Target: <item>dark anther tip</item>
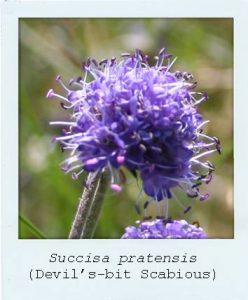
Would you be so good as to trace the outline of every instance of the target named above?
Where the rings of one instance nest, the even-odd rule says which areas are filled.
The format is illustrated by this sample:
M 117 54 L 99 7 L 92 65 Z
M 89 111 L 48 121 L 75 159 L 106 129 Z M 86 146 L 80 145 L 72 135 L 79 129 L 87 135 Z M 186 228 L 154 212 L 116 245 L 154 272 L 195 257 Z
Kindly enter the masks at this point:
M 184 213 L 185 214 L 190 211 L 192 207 L 191 206 L 187 206 L 189 207 L 185 208 Z
M 57 75 L 55 79 L 57 82 L 61 80 L 61 75 Z
M 148 209 L 147 208 L 149 204 L 149 201 L 146 201 L 144 204 L 144 209 Z
M 220 145 L 220 139 L 217 137 L 213 137 L 214 140 L 216 144 Z
M 67 110 L 68 109 L 64 103 L 62 102 L 60 102 L 60 106 L 64 109 Z
M 156 216 L 156 219 L 163 220 L 166 218 L 163 216 Z
M 92 63 L 97 67 L 98 67 L 98 64 L 96 60 L 94 59 L 92 59 Z
M 166 52 L 166 48 L 164 46 L 159 52 L 159 56 L 161 56 Z
M 192 224 L 193 225 L 197 227 L 198 229 L 200 226 L 200 225 L 199 221 L 193 221 Z
M 82 77 L 80 75 L 78 78 L 77 76 L 76 82 L 80 82 L 82 79 Z
M 173 221 L 172 222 L 172 217 L 167 217 L 169 218 L 164 218 L 163 220 L 163 224 L 166 225 L 168 223 L 172 223 Z
M 209 193 L 205 193 L 207 194 L 201 196 L 199 200 L 202 202 L 203 201 L 207 200 L 209 197 L 210 196 Z
M 108 61 L 108 59 L 104 59 L 100 61 L 99 64 L 100 65 L 106 64 Z
M 193 185 L 192 184 L 192 189 L 193 189 L 201 185 L 203 183 L 199 182 L 197 183 Z

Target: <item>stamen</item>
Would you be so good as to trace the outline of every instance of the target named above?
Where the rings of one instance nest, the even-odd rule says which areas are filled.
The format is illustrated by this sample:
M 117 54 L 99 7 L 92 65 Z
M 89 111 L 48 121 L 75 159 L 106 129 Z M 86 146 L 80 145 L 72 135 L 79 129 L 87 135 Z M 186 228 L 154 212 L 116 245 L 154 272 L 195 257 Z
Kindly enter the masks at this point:
M 196 156 L 191 159 L 190 160 L 190 161 L 194 161 L 202 157 L 210 154 L 216 152 L 216 149 L 212 150 L 210 150 L 206 152 L 200 154 Z
M 82 174 L 84 171 L 84 169 L 80 170 L 77 174 L 76 172 L 71 173 L 73 174 L 71 175 L 73 180 L 77 180 L 79 178 L 80 174 Z
M 205 125 L 211 121 L 207 120 L 203 122 L 195 129 L 198 130 Z
M 208 184 L 212 181 L 212 175 L 208 175 L 205 180 L 205 183 Z
M 190 191 L 189 191 L 186 193 L 188 197 L 193 198 L 195 198 L 199 196 L 199 192 L 197 190 L 193 189 Z
M 74 134 L 60 137 L 56 137 L 57 142 L 58 141 L 65 140 L 73 138 L 82 136 L 84 134 L 80 133 L 76 133 L 78 134 Z
M 83 164 L 79 164 L 79 165 L 72 166 L 72 167 L 66 170 L 66 173 L 70 173 L 72 171 L 76 169 L 84 167 L 83 166 Z
M 170 69 L 176 61 L 177 59 L 177 57 L 175 57 L 172 61 L 167 67 L 167 68 L 166 72 L 170 70 Z
M 51 125 L 66 125 L 75 126 L 78 124 L 75 122 L 69 122 L 57 121 L 53 121 L 48 123 Z

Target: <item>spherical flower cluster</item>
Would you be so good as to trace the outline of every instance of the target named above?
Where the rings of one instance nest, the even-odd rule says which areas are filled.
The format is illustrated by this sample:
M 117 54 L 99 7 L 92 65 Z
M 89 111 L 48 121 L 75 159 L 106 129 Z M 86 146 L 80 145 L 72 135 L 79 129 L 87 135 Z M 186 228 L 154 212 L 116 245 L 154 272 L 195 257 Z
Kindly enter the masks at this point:
M 73 178 L 77 178 L 83 171 L 90 172 L 98 172 L 105 168 L 110 169 L 111 179 L 111 188 L 116 191 L 121 190 L 119 169 L 123 166 L 141 177 L 145 194 L 157 201 L 172 197 L 172 191 L 173 187 L 181 187 L 189 197 L 197 197 L 201 200 L 205 200 L 209 195 L 200 195 L 199 186 L 202 182 L 208 183 L 211 179 L 211 173 L 214 168 L 210 162 L 200 160 L 205 156 L 216 151 L 220 152 L 220 144 L 217 138 L 204 135 L 202 127 L 209 121 L 204 121 L 197 109 L 197 105 L 208 98 L 207 94 L 194 91 L 196 85 L 191 74 L 171 70 L 172 65 L 171 56 L 163 48 L 156 58 L 154 66 L 148 64 L 149 57 L 139 50 L 133 54 L 123 53 L 120 63 L 114 58 L 104 60 L 98 63 L 95 59 L 88 59 L 82 66 L 85 75 L 76 79 L 71 79 L 67 87 L 59 75 L 56 80 L 65 88 L 66 96 L 57 95 L 52 89 L 47 93 L 48 98 L 58 97 L 62 99 L 61 106 L 65 109 L 69 109 L 72 113 L 71 120 L 67 122 L 61 121 L 51 122 L 51 124 L 65 126 L 62 136 L 55 137 L 54 140 L 60 142 L 63 149 L 69 149 L 72 153 L 63 163 L 63 170 L 67 173 L 72 171 Z
M 196 226 L 188 223 L 184 220 L 172 220 L 168 221 L 157 219 L 153 221 L 145 221 L 140 223 L 138 227 L 130 226 L 126 227 L 125 232 L 121 239 L 203 239 L 208 237 L 201 227 Z

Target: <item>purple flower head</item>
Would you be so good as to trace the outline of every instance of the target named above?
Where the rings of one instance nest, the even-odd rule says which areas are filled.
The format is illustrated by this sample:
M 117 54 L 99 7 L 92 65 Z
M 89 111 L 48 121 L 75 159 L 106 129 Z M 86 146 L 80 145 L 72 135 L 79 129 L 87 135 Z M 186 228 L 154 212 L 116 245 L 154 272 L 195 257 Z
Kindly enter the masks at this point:
M 171 220 L 167 221 L 159 219 L 155 219 L 157 220 L 140 222 L 138 227 L 130 226 L 126 227 L 124 235 L 120 238 L 125 239 L 203 239 L 208 237 L 201 227 L 196 226 L 188 223 L 184 220 Z
M 145 194 L 157 201 L 172 197 L 172 189 L 179 186 L 190 197 L 203 200 L 208 197 L 199 193 L 199 185 L 203 182 L 209 183 L 214 166 L 209 162 L 201 159 L 216 151 L 220 152 L 220 144 L 218 139 L 204 134 L 202 128 L 209 121 L 204 121 L 197 109 L 198 104 L 208 99 L 207 94 L 195 91 L 196 84 L 193 80 L 193 76 L 189 73 L 177 71 L 173 72 L 171 68 L 175 60 L 170 61 L 171 57 L 163 48 L 151 66 L 148 62 L 148 56 L 139 50 L 132 54 L 124 53 L 120 62 L 113 58 L 104 60 L 100 62 L 90 58 L 82 64 L 84 76 L 69 81 L 68 88 L 63 82 L 60 75 L 56 79 L 65 90 L 65 96 L 58 95 L 52 89 L 47 93 L 48 98 L 59 97 L 62 101 L 61 106 L 71 112 L 71 122 L 51 122 L 51 124 L 65 126 L 62 136 L 55 137 L 55 140 L 60 142 L 63 148 L 71 151 L 71 155 L 63 163 L 63 171 L 68 172 L 73 171 L 73 177 L 77 178 L 83 171 L 90 172 L 98 172 L 105 168 L 109 168 L 111 175 L 111 186 L 116 191 L 121 190 L 120 183 L 120 169 L 123 165 L 134 174 L 140 174 Z

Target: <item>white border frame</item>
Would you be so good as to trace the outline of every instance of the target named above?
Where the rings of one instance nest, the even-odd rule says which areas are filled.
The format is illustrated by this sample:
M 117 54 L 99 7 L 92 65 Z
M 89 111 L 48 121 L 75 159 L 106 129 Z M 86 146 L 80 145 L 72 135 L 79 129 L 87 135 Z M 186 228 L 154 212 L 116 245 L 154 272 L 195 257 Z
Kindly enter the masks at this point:
M 155 0 L 151 1 L 94 1 L 42 2 L 10 2 L 2 3 L 2 90 L 1 97 L 2 129 L 1 133 L 2 141 L 2 220 L 3 300 L 26 299 L 68 299 L 79 300 L 83 299 L 122 300 L 133 299 L 138 296 L 144 300 L 173 296 L 177 299 L 194 300 L 244 300 L 246 295 L 248 261 L 246 257 L 248 248 L 248 201 L 246 197 L 246 170 L 248 170 L 248 162 L 246 158 L 248 135 L 248 103 L 246 94 L 248 62 L 247 58 L 248 48 L 248 39 L 245 31 L 248 27 L 248 0 L 241 0 L 233 2 L 224 0 L 205 0 L 200 2 L 193 0 L 188 0 L 181 3 L 172 0 L 160 1 Z M 18 240 L 18 89 L 18 19 L 23 17 L 82 17 L 106 18 L 110 17 L 123 18 L 142 17 L 178 18 L 187 17 L 223 17 L 234 18 L 234 163 L 234 220 L 235 238 L 226 240 L 155 240 L 151 241 L 139 240 Z M 99 253 L 111 255 L 114 261 L 120 252 L 124 254 L 145 254 L 149 253 L 174 255 L 187 253 L 199 256 L 197 264 L 155 266 L 149 265 L 150 269 L 177 268 L 195 270 L 201 270 L 216 269 L 216 281 L 192 280 L 143 280 L 139 279 L 131 280 L 75 280 L 65 281 L 61 280 L 29 281 L 29 271 L 32 267 L 56 270 L 72 267 L 65 264 L 49 265 L 48 258 L 54 252 L 65 254 L 76 254 Z M 135 265 L 128 267 L 135 273 L 142 267 Z M 93 265 L 93 269 L 98 270 L 106 266 Z M 116 269 L 116 265 L 111 264 L 107 267 Z

